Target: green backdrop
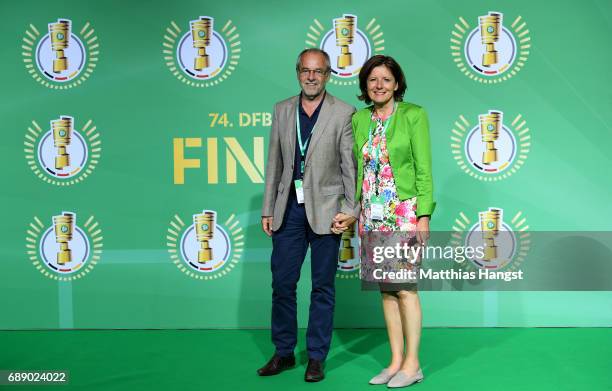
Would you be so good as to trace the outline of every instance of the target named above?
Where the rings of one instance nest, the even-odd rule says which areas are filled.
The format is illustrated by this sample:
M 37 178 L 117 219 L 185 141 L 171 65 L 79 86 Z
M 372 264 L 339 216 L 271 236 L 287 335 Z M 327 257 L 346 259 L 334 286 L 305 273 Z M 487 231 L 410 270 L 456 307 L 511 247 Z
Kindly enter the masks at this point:
M 609 38 L 612 32 L 611 2 L 592 0 L 579 2 L 487 1 L 368 1 L 256 2 L 239 0 L 222 3 L 142 1 L 1 2 L 0 42 L 2 85 L 0 92 L 3 140 L 0 146 L 4 174 L 1 196 L 2 213 L 0 295 L 1 329 L 58 328 L 139 328 L 268 327 L 271 307 L 270 241 L 260 230 L 260 211 L 263 190 L 257 158 L 259 142 L 267 147 L 268 125 L 239 126 L 239 113 L 270 113 L 274 103 L 299 92 L 294 69 L 296 55 L 317 35 L 315 18 L 328 32 L 334 19 L 346 13 L 358 15 L 358 28 L 364 31 L 381 27 L 369 35 L 383 47 L 379 52 L 394 56 L 404 69 L 409 84 L 406 100 L 423 105 L 429 113 L 433 148 L 435 195 L 438 207 L 432 221 L 432 230 L 449 231 L 462 211 L 473 221 L 476 212 L 497 205 L 510 218 L 520 211 L 528 219 L 529 231 L 610 231 L 610 157 L 612 113 Z M 609 326 L 612 322 L 612 294 L 608 292 L 441 292 L 423 292 L 424 326 Z M 520 114 L 530 131 L 530 151 L 521 168 L 510 176 L 496 181 L 479 180 L 460 169 L 453 156 L 451 133 L 461 114 L 474 126 L 478 115 L 494 108 L 503 111 L 507 123 Z M 489 11 L 502 11 L 506 28 L 520 15 L 529 31 L 529 54 L 517 75 L 497 83 L 479 83 L 460 71 L 453 60 L 453 30 L 477 27 L 477 18 Z M 62 115 L 74 116 L 76 130 L 91 118 L 102 142 L 98 166 L 82 182 L 67 186 L 50 184 L 35 175 L 24 157 L 24 139 L 34 120 L 46 133 L 50 121 Z M 53 216 L 63 211 L 76 212 L 78 225 L 93 215 L 101 231 L 103 248 L 96 266 L 80 278 L 62 282 L 37 270 L 27 251 L 30 224 L 37 216 L 47 230 Z M 214 16 L 216 32 L 230 20 L 236 29 L 225 37 L 230 49 L 240 48 L 232 74 L 227 74 L 230 63 L 212 83 L 227 75 L 218 85 L 195 87 L 181 81 L 168 67 L 163 43 L 173 20 L 185 35 L 190 21 L 204 15 Z M 29 74 L 25 55 L 31 24 L 43 35 L 58 18 L 70 18 L 76 35 L 88 21 L 94 32 L 82 41 L 99 54 L 89 78 L 66 90 L 46 87 Z M 212 279 L 193 278 L 174 264 L 168 249 L 168 229 L 175 214 L 188 224 L 192 215 L 206 209 L 217 211 L 219 223 L 238 220 L 232 254 L 241 253 L 234 267 Z M 337 278 L 336 327 L 383 326 L 378 293 L 361 291 L 359 281 L 346 275 Z M 202 160 L 200 169 L 185 169 L 185 184 L 175 184 L 174 139 L 199 138 L 204 146 L 184 148 L 186 158 Z M 305 262 L 298 296 L 300 325 L 304 327 L 308 309 L 310 264 Z M 329 83 L 328 91 L 360 108 L 357 86 Z M 210 138 L 217 142 L 218 184 L 210 180 Z M 228 126 L 211 126 L 211 113 L 227 113 Z M 237 161 L 236 183 L 231 183 L 232 161 Z M 462 28 L 460 16 L 472 27 Z

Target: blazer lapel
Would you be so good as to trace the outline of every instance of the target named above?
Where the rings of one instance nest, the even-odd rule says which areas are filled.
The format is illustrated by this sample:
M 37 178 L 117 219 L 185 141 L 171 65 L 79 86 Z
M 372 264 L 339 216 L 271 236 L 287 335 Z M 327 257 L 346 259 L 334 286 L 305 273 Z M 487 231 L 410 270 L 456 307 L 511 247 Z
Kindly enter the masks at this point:
M 299 95 L 296 97 L 294 97 L 289 105 L 288 110 L 289 110 L 288 117 L 286 124 L 287 127 L 285 131 L 286 133 L 286 143 L 289 149 L 286 152 L 286 156 L 291 156 L 292 161 L 295 153 L 296 133 L 296 110 L 299 103 Z
M 388 145 L 391 145 L 392 143 L 393 138 L 395 134 L 395 130 L 397 122 L 397 117 L 398 117 L 397 113 L 393 113 L 393 115 L 389 124 L 387 128 L 386 134 L 385 134 Z M 396 106 L 396 112 L 399 108 L 399 106 Z
M 369 133 L 371 122 L 371 113 L 368 109 L 367 113 L 365 112 L 359 117 L 359 121 L 357 126 L 357 130 L 355 136 L 356 140 L 356 144 L 358 148 L 358 151 L 360 154 L 364 145 L 369 139 Z
M 330 120 L 332 116 L 333 112 L 334 97 L 327 92 L 325 97 L 313 132 L 311 138 L 307 153 L 305 158 L 305 162 L 308 162 L 316 145 L 321 138 L 327 127 L 327 125 Z

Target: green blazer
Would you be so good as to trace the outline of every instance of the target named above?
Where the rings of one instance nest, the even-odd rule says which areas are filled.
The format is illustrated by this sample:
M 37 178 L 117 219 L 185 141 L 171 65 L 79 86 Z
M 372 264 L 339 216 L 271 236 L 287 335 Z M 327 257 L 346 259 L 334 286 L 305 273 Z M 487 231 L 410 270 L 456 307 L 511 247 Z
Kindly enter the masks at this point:
M 425 110 L 417 105 L 405 102 L 398 102 L 397 108 L 386 131 L 386 138 L 390 164 L 393 172 L 399 198 L 401 201 L 417 196 L 417 216 L 429 215 L 433 213 L 436 204 L 433 200 L 433 188 L 431 154 L 428 118 Z M 355 142 L 353 150 L 357 163 L 357 177 L 356 200 L 360 201 L 363 178 L 363 161 L 362 148 L 369 138 L 369 130 L 372 122 L 371 117 L 372 106 L 356 111 L 352 118 L 352 125 Z

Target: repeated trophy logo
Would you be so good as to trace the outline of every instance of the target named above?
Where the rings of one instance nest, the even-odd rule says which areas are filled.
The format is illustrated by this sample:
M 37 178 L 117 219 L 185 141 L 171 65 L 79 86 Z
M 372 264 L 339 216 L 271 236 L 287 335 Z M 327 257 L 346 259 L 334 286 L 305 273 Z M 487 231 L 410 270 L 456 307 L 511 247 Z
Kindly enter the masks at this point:
M 505 221 L 503 208 L 491 207 L 476 213 L 477 217 L 475 222 L 467 218 L 468 214 L 461 212 L 455 220 L 452 230 L 451 246 L 463 246 L 471 248 L 483 248 L 474 257 L 465 261 L 468 268 L 495 270 L 507 269 L 509 271 L 515 271 L 525 259 L 529 250 L 531 242 L 526 218 L 521 211 L 517 212 L 511 220 Z
M 464 115 L 460 115 L 454 123 L 450 133 L 450 144 L 452 154 L 460 169 L 470 176 L 483 181 L 496 181 L 507 178 L 523 166 L 530 152 L 531 146 L 531 139 L 530 130 L 526 122 L 519 113 L 508 123 L 504 123 L 504 113 L 500 110 L 489 110 L 488 112 L 478 115 L 477 124 L 471 123 Z
M 86 121 L 80 129 L 76 128 L 75 118 L 67 115 L 61 115 L 50 121 L 50 128 L 45 130 L 35 121 L 31 122 L 30 126 L 26 129 L 24 139 L 24 149 L 26 162 L 36 176 L 47 183 L 59 186 L 73 185 L 82 181 L 92 174 L 98 164 L 101 157 L 102 144 L 100 135 L 92 120 Z
M 217 212 L 212 210 L 204 210 L 195 214 L 189 219 L 184 219 L 177 215 L 173 217 L 167 230 L 167 246 L 170 258 L 180 271 L 195 279 L 206 280 L 216 279 L 224 276 L 232 270 L 241 258 L 244 245 L 244 235 L 242 226 L 233 213 L 221 224 L 219 221 Z
M 360 260 L 359 255 L 359 240 L 355 233 L 356 225 L 353 224 L 342 234 L 339 252 L 339 256 L 336 277 L 342 279 L 346 278 L 350 279 L 359 277 Z
M 47 28 L 43 29 L 32 24 L 29 25 L 22 40 L 22 57 L 27 71 L 36 81 L 49 88 L 56 89 L 69 89 L 80 85 L 90 77 L 96 66 L 99 54 L 99 44 L 93 28 L 86 22 L 79 30 L 75 30 L 72 20 L 66 19 L 59 19 L 48 24 Z M 48 31 L 45 35 L 40 32 Z
M 460 17 L 451 33 L 451 54 L 453 59 L 460 71 L 473 80 L 483 83 L 497 83 L 508 79 L 516 75 L 524 66 L 530 53 L 531 41 L 527 27 L 521 16 L 517 16 L 508 27 L 504 26 L 504 15 L 499 12 L 489 12 L 478 17 L 476 26 L 471 26 L 465 18 Z
M 194 60 L 194 70 L 201 71 L 204 69 L 209 67 L 209 57 L 206 53 L 206 49 L 210 44 L 210 37 L 213 30 L 213 19 L 208 17 L 201 17 L 200 19 L 190 22 L 193 43 L 193 47 L 197 50 Z
M 57 148 L 57 153 L 55 157 L 55 170 L 61 170 L 70 165 L 70 156 L 67 152 L 67 148 L 71 141 L 73 130 L 73 117 L 63 116 L 56 120 L 51 122 L 54 146 Z
M 499 235 L 500 222 L 502 221 L 502 210 L 494 208 L 490 208 L 487 211 L 479 212 L 479 221 L 484 247 L 484 255 L 482 259 L 482 263 L 490 262 L 493 260 L 498 259 L 498 253 L 497 249 L 498 247 L 495 242 L 496 239 Z
M 210 87 L 216 85 L 225 80 L 236 70 L 241 53 L 241 44 L 237 28 L 230 19 L 219 27 L 214 18 L 209 16 L 200 16 L 199 18 L 180 25 L 172 21 L 165 31 L 162 44 L 163 59 L 170 72 L 182 82 L 192 87 Z
M 479 120 L 481 135 L 481 139 L 485 149 L 482 154 L 482 164 L 486 166 L 491 166 L 493 163 L 498 162 L 498 157 L 497 150 L 495 147 L 495 143 L 499 138 L 499 130 L 501 126 L 503 113 L 499 111 L 489 111 L 488 114 L 479 115 Z
M 358 26 L 358 16 L 350 14 L 346 14 L 331 20 L 331 26 L 322 24 L 318 19 L 314 20 L 307 33 L 306 43 L 307 47 L 318 47 L 330 54 L 332 74 L 329 82 L 339 85 L 353 85 L 358 83 L 357 77 L 362 66 L 369 57 L 385 50 L 384 45 L 383 33 L 380 25 L 376 23 L 376 19 L 370 19 L 362 31 Z
M 194 215 L 194 225 L 196 233 L 196 239 L 200 244 L 200 248 L 198 252 L 198 263 L 205 263 L 213 260 L 213 253 L 209 243 L 213 239 L 216 216 L 215 212 L 204 212 L 200 214 Z
M 77 216 L 75 212 L 64 211 L 49 218 L 50 225 L 46 225 L 37 217 L 29 224 L 26 237 L 26 252 L 36 269 L 49 278 L 61 281 L 69 281 L 81 278 L 91 272 L 101 257 L 103 245 L 103 237 L 99 223 L 95 221 L 93 216 L 88 217 L 82 226 L 77 224 Z
M 357 19 L 356 16 L 350 15 L 345 15 L 342 17 L 333 20 L 334 27 L 336 46 L 340 48 L 340 53 L 337 57 L 337 69 L 345 69 L 353 65 L 352 53 L 349 52 L 349 47 L 354 41 L 356 23 Z
M 69 45 L 71 35 L 70 28 L 71 22 L 68 20 L 58 20 L 58 22 L 49 24 L 49 30 L 52 50 L 56 53 L 56 57 L 53 61 L 53 73 L 59 74 L 64 71 L 68 70 L 68 61 L 65 56 L 65 52 Z

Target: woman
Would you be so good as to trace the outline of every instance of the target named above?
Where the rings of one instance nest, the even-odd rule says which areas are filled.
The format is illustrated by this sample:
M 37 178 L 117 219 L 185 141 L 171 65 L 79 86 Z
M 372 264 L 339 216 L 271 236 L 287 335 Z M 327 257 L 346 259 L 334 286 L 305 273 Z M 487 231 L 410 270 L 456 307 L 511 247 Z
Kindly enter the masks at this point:
M 429 237 L 429 219 L 435 207 L 432 191 L 431 154 L 427 116 L 424 109 L 412 103 L 402 102 L 406 86 L 405 77 L 398 63 L 390 56 L 376 55 L 369 59 L 359 73 L 360 99 L 372 105 L 355 113 L 353 117 L 353 129 L 355 140 L 354 151 L 358 165 L 357 198 L 362 206 L 359 224 L 359 233 L 363 243 L 365 233 L 374 231 L 401 232 L 411 239 L 411 245 L 424 244 Z M 391 362 L 381 373 L 370 380 L 370 384 L 386 384 L 390 387 L 402 387 L 424 380 L 418 357 L 422 316 L 415 280 L 387 280 L 379 284 L 382 295 L 383 310 L 391 349 Z M 416 257 L 409 262 L 403 262 L 403 267 L 418 273 L 420 258 Z M 365 261 L 365 252 L 362 246 L 362 277 L 373 264 Z M 392 267 L 402 266 L 400 259 Z

